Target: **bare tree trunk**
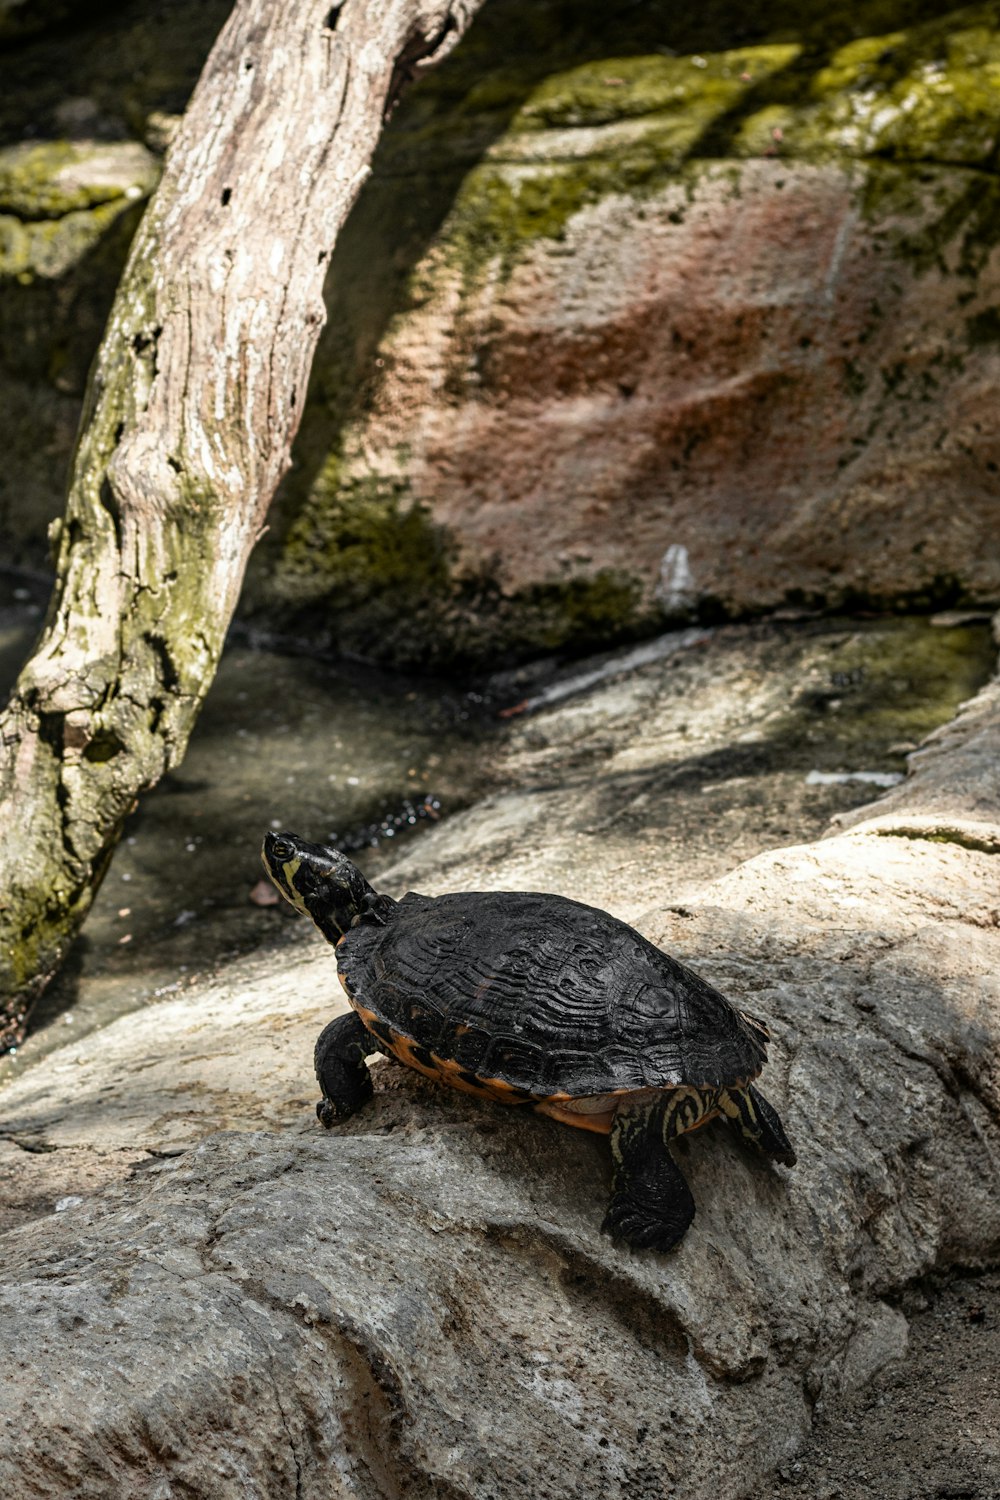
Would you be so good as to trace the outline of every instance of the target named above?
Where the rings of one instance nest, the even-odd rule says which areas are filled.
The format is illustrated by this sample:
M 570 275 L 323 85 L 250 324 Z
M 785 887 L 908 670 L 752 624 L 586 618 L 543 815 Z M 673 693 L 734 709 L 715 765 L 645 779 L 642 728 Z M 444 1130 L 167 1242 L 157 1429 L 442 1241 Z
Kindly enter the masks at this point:
M 216 666 L 250 553 L 289 457 L 324 316 L 323 281 L 332 246 L 368 169 L 388 105 L 413 67 L 444 55 L 483 0 L 239 0 L 216 43 L 170 151 L 162 181 L 138 232 L 90 380 L 58 548 L 56 592 L 41 639 L 0 722 L 0 1041 L 19 1037 L 31 1002 L 51 977 L 84 918 L 136 796 L 180 760 Z

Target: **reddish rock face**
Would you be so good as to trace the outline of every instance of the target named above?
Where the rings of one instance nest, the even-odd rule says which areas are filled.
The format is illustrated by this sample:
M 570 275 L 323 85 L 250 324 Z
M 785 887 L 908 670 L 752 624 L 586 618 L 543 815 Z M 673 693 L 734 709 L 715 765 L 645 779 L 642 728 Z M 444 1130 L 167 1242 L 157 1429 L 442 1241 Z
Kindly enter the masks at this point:
M 657 46 L 553 69 L 519 99 L 485 149 L 451 177 L 444 211 L 396 262 L 399 294 L 377 323 L 365 309 L 375 243 L 437 179 L 427 108 L 393 138 L 378 212 L 371 212 L 330 320 L 363 355 L 353 379 L 340 371 L 335 458 L 320 462 L 265 555 L 269 603 L 320 603 L 336 639 L 390 656 L 420 639 L 472 655 L 593 643 L 691 614 L 743 616 L 785 605 L 892 607 L 1000 600 L 1000 450 L 992 408 L 1000 374 L 1000 189 L 993 166 L 1000 143 L 1000 43 L 989 7 L 930 15 L 901 8 L 822 22 L 807 6 L 766 37 L 734 50 L 735 22 L 720 20 L 717 50 Z M 459 138 L 499 85 L 473 81 L 451 120 Z M 401 543 L 390 556 L 382 544 L 394 525 Z
M 490 0 L 463 45 L 405 94 L 330 266 L 330 319 L 291 473 L 249 574 L 243 610 L 369 657 L 419 661 L 591 646 L 695 613 L 740 616 L 787 605 L 995 603 L 1000 597 L 1000 455 L 993 410 L 1000 379 L 1000 105 L 1000 37 L 991 3 L 947 11 L 921 0 L 839 7 L 785 3 L 678 8 L 665 0 L 602 10 L 579 0 Z M 0 380 L 7 444 L 0 510 L 9 560 L 42 567 L 84 378 L 130 231 L 131 214 L 95 248 L 96 217 L 65 200 L 66 135 L 89 130 L 109 92 L 80 93 L 75 33 L 58 68 L 28 67 L 29 91 L 1 90 L 9 140 L 33 133 L 0 161 L 0 321 L 8 331 Z M 187 61 L 133 26 L 124 55 L 158 56 L 144 135 L 161 145 L 186 86 L 165 85 L 167 63 L 194 79 L 200 29 L 183 26 Z M 33 93 L 50 73 L 62 82 L 51 98 Z M 124 200 L 148 190 L 143 167 Z
M 1000 445 L 994 411 L 1000 368 L 998 345 L 969 338 L 1000 292 L 1000 256 L 989 254 L 975 279 L 957 274 L 960 239 L 926 270 L 903 255 L 904 234 L 930 230 L 942 173 L 928 170 L 925 186 L 910 190 L 908 217 L 863 215 L 863 169 L 762 160 L 706 170 L 692 186 L 678 185 L 643 203 L 614 196 L 576 215 L 561 242 L 537 241 L 509 276 L 490 275 L 462 298 L 458 273 L 439 272 L 434 298 L 407 316 L 384 346 L 387 372 L 362 436 L 366 454 L 406 449 L 412 493 L 457 542 L 459 573 L 491 572 L 507 596 L 553 580 L 610 569 L 636 580 L 642 607 L 675 613 L 710 604 L 738 614 L 797 601 L 824 603 L 933 598 L 954 583 L 968 598 L 1000 597 Z

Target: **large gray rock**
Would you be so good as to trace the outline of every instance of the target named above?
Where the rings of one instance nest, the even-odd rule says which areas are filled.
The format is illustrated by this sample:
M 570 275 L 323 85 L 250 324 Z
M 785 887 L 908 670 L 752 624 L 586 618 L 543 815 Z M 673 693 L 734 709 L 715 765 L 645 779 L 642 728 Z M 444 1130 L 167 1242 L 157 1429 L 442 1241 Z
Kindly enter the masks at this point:
M 775 1047 L 764 1081 L 800 1151 L 792 1172 L 750 1158 L 716 1125 L 679 1145 L 699 1210 L 683 1246 L 671 1257 L 623 1251 L 598 1234 L 609 1175 L 604 1141 L 479 1104 L 383 1063 L 373 1105 L 336 1133 L 322 1135 L 311 1118 L 308 1046 L 337 989 L 327 948 L 310 942 L 299 961 L 253 959 L 187 996 L 124 1019 L 30 1072 L 3 1093 L 5 1133 L 27 1165 L 125 1161 L 115 1186 L 67 1193 L 54 1212 L 4 1236 L 0 1490 L 34 1496 L 421 1496 L 664 1495 L 737 1497 L 803 1439 L 812 1413 L 905 1349 L 899 1291 L 939 1266 L 984 1264 L 1000 1247 L 1000 1098 L 991 1064 L 1000 1031 L 1000 824 L 993 780 L 1000 743 L 1000 704 L 994 687 L 968 708 L 889 802 L 837 837 L 760 856 L 679 903 L 650 900 L 670 872 L 648 868 L 640 926 L 774 1025 Z M 385 880 L 387 887 L 508 884 L 497 857 L 515 825 L 531 844 L 534 796 L 464 813 L 427 840 Z M 532 858 L 537 885 L 572 857 L 557 837 Z M 611 869 L 604 878 L 610 906 L 620 895 Z

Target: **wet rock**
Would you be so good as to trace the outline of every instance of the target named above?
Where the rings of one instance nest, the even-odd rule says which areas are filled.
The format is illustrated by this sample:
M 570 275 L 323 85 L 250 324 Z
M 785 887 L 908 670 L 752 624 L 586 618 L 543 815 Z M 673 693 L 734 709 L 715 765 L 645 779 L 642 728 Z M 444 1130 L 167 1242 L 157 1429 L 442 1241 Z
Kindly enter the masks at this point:
M 795 1170 L 768 1168 L 714 1124 L 678 1146 L 699 1210 L 676 1255 L 624 1252 L 597 1232 L 607 1192 L 607 1143 L 546 1121 L 480 1105 L 384 1062 L 372 1105 L 337 1132 L 320 1134 L 312 1119 L 307 1047 L 337 988 L 325 945 L 247 962 L 187 996 L 117 1022 L 87 1044 L 66 1048 L 3 1093 L 6 1130 L 36 1147 L 146 1150 L 116 1187 L 93 1193 L 61 1183 L 50 1214 L 5 1235 L 0 1321 L 5 1358 L 0 1488 L 37 1495 L 216 1495 L 228 1485 L 256 1493 L 533 1497 L 584 1492 L 738 1498 L 772 1467 L 792 1459 L 818 1402 L 826 1407 L 906 1348 L 899 1293 L 937 1267 L 986 1263 L 1000 1241 L 1000 1101 L 992 1062 L 1000 1031 L 999 814 L 990 779 L 1000 746 L 1000 708 L 993 688 L 973 703 L 873 816 L 835 837 L 762 855 L 677 903 L 669 870 L 648 865 L 640 927 L 772 1024 L 775 1040 L 765 1082 L 800 1152 Z M 519 813 L 513 802 L 472 809 L 433 834 L 383 879 L 388 888 L 506 883 L 497 855 Z M 970 835 L 960 840 L 922 835 L 955 765 L 949 813 Z M 555 840 L 535 856 L 540 885 L 573 856 Z M 604 903 L 616 906 L 623 878 L 607 868 Z M 448 843 L 465 824 L 465 853 Z

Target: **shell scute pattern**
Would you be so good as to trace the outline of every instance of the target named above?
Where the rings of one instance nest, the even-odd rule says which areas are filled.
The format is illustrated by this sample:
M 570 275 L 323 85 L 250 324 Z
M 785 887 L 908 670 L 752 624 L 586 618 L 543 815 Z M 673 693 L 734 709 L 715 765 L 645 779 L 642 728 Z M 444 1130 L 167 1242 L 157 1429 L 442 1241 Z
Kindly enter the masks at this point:
M 392 1032 L 453 1063 L 471 1077 L 500 1079 L 536 1097 L 558 1093 L 568 1097 L 682 1084 L 726 1086 L 758 1075 L 766 1057 L 762 1039 L 712 986 L 610 915 L 566 898 L 536 893 L 465 893 L 434 898 L 407 894 L 384 926 L 363 924 L 351 930 L 336 951 L 347 994 L 387 1023 Z

